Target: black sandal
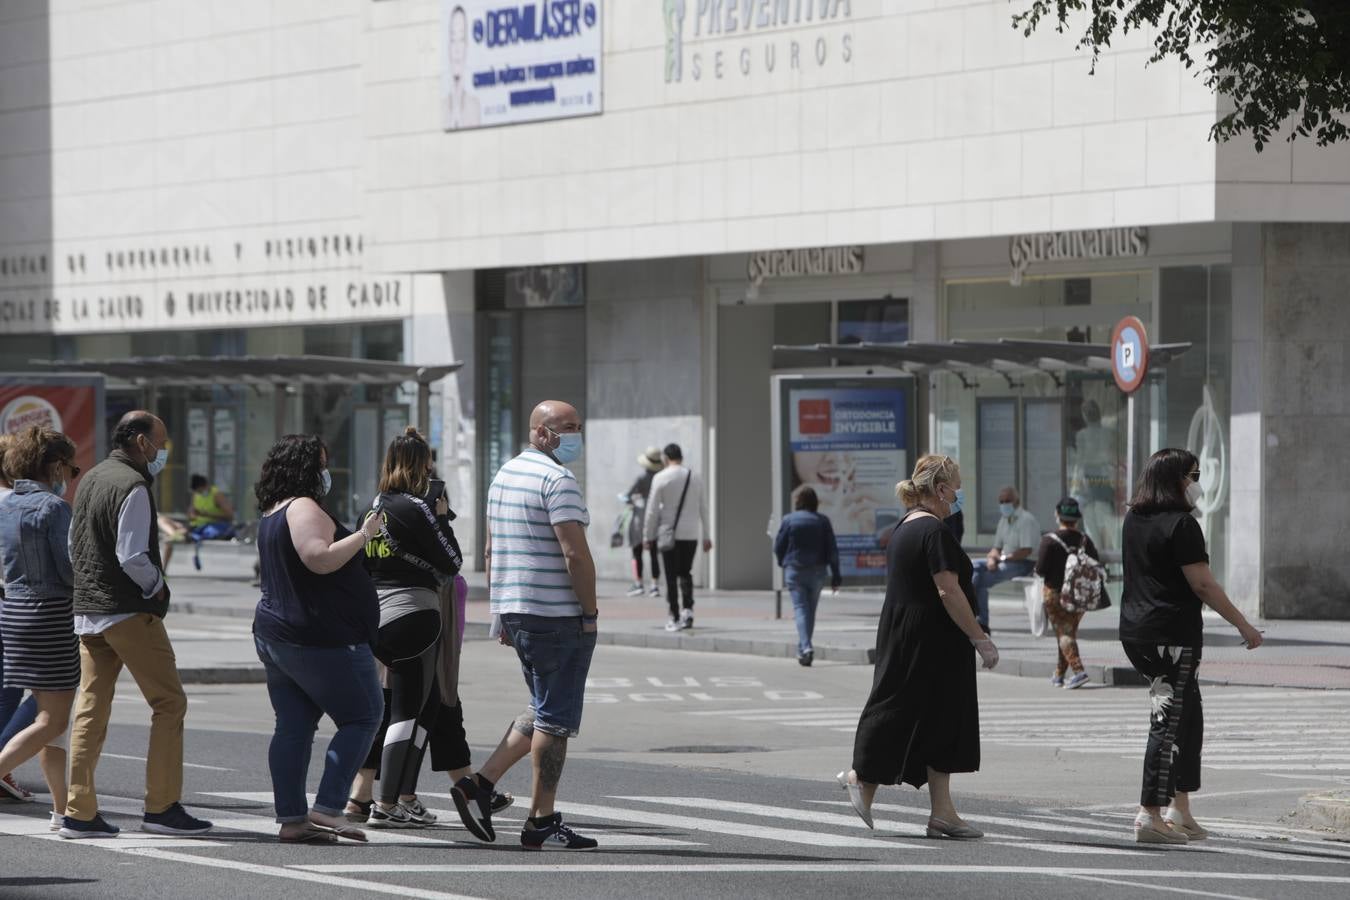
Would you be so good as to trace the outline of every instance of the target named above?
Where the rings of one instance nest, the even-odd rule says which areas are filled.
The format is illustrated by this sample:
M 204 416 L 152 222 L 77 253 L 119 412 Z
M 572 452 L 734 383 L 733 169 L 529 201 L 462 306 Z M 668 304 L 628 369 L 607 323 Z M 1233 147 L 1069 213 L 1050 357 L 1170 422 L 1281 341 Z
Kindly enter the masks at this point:
M 344 817 L 350 822 L 357 824 L 363 824 L 367 822 L 371 813 L 374 801 L 360 801 L 354 798 L 349 798 L 348 803 L 348 807 L 355 806 L 360 812 L 354 812 L 349 809 L 344 809 Z

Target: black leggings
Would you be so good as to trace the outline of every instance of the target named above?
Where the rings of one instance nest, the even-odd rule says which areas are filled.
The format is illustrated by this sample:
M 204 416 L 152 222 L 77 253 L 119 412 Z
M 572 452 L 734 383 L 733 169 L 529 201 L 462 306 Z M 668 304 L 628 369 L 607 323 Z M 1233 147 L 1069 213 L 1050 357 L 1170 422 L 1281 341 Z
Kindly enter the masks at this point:
M 440 636 L 440 614 L 436 611 L 423 609 L 403 616 L 378 629 L 375 655 L 388 669 L 388 688 L 386 710 L 388 724 L 383 736 L 378 797 L 381 803 L 392 804 L 403 794 L 413 793 L 422 763 L 428 737 L 441 706 L 439 692 L 435 690 Z
M 634 563 L 635 581 L 641 582 L 644 572 L 643 557 L 645 548 L 643 544 L 638 544 L 632 547 L 632 555 Z M 651 576 L 654 581 L 661 577 L 660 554 L 654 547 L 649 551 L 651 562 Z
M 677 618 L 680 614 L 680 602 L 682 593 L 684 609 L 692 609 L 694 605 L 692 570 L 692 565 L 697 551 L 698 540 L 676 540 L 674 548 L 662 553 L 666 569 L 667 599 L 671 616 Z
M 1203 711 L 1197 673 L 1201 653 L 1198 647 L 1124 643 L 1124 651 L 1135 669 L 1150 681 L 1150 727 L 1144 763 L 1140 805 L 1146 807 L 1167 806 L 1178 791 L 1188 793 L 1200 789 Z

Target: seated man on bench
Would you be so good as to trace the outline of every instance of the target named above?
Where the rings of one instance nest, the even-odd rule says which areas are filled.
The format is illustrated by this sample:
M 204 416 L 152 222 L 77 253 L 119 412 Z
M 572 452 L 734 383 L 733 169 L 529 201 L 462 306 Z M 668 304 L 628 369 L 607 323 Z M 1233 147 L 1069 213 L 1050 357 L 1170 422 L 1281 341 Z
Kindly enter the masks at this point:
M 977 599 L 977 618 L 981 627 L 989 634 L 989 589 L 995 585 L 1031 574 L 1035 563 L 1032 555 L 1040 545 L 1041 529 L 1035 517 L 1021 506 L 1020 497 L 1015 487 L 1006 485 L 999 492 L 998 499 L 1000 514 L 994 544 L 985 559 L 974 562 L 973 584 Z
M 192 501 L 188 537 L 194 544 L 194 567 L 201 570 L 200 552 L 201 542 L 209 540 L 226 540 L 234 538 L 236 534 L 234 519 L 235 513 L 228 497 L 220 488 L 214 485 L 203 475 L 193 474 L 190 480 Z

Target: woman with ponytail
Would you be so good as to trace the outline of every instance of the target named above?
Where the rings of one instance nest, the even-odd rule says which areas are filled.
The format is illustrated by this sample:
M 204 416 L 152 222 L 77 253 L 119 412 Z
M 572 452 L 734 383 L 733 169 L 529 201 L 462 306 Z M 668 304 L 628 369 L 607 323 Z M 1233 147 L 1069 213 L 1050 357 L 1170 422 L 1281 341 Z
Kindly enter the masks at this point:
M 878 785 L 904 783 L 929 788 L 931 814 L 925 831 L 930 838 L 976 839 L 984 835 L 959 818 L 950 794 L 951 773 L 978 771 L 980 758 L 976 673 L 971 658 L 972 645 L 987 669 L 996 666 L 999 653 L 976 619 L 972 564 L 943 520 L 962 508 L 961 476 L 957 463 L 947 456 L 927 455 L 918 460 L 911 478 L 898 484 L 896 492 L 907 511 L 887 542 L 887 591 L 877 631 L 874 683 L 856 731 L 852 769 L 837 776 L 856 812 L 872 828 L 871 807 Z

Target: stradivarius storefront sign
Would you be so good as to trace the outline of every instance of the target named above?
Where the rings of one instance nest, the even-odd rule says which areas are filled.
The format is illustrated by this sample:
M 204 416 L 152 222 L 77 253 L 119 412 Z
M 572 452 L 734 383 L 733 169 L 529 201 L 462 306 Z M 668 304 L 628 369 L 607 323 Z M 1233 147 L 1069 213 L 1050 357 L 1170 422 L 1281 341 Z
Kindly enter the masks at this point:
M 854 50 L 852 33 L 845 28 L 852 20 L 852 0 L 660 0 L 666 38 L 664 76 L 666 84 L 772 77 L 791 72 L 852 63 Z
M 747 277 L 752 287 L 757 288 L 768 278 L 794 278 L 861 274 L 864 267 L 864 248 L 860 246 L 842 246 L 757 252 L 749 255 L 747 263 Z
M 1012 268 L 1010 283 L 1014 286 L 1020 285 L 1029 267 L 1035 263 L 1110 258 L 1141 257 L 1148 252 L 1148 229 L 1143 227 L 1125 227 L 1121 228 L 1092 229 L 1064 232 L 1052 232 L 1015 236 L 1010 239 L 1009 258 Z

